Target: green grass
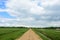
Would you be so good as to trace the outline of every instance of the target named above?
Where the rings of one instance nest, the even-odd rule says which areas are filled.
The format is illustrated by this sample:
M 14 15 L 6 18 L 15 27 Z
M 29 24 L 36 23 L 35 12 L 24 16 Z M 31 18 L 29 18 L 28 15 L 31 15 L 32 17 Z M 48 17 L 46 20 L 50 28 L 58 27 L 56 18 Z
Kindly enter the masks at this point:
M 48 39 L 55 40 L 60 40 L 60 30 L 50 29 L 32 29 L 39 35 L 40 35 L 43 40 L 50 40 Z M 46 37 L 45 38 L 45 36 L 46 36 Z M 47 37 L 48 37 L 48 38 L 47 39 Z
M 21 34 L 23 34 L 29 29 L 25 28 L 0 28 L 0 40 L 14 40 L 19 37 L 23 35 Z

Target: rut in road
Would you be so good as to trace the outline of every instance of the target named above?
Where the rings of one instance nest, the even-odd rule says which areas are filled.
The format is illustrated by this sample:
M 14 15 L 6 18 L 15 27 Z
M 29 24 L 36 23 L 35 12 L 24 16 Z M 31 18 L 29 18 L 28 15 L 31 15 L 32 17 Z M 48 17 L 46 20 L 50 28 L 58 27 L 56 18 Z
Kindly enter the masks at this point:
M 22 35 L 23 36 L 15 40 L 42 40 L 42 38 L 41 38 L 31 29 L 30 28 L 27 32 Z

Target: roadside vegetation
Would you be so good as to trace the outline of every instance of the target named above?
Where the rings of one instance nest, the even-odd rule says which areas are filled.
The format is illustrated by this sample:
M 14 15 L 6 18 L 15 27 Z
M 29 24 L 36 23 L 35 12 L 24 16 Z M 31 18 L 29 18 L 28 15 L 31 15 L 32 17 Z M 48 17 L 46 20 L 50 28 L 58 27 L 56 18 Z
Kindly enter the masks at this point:
M 29 28 L 23 27 L 0 27 L 0 40 L 14 40 L 22 36 Z M 47 27 L 43 28 L 30 28 L 34 30 L 32 31 L 34 31 L 44 40 L 60 40 L 60 27 Z
M 7 28 L 3 27 L 0 27 L 0 40 L 14 40 L 19 37 L 23 35 L 28 29 L 29 28 L 25 28 L 21 27 L 22 28 L 18 27 L 5 27 Z
M 56 28 L 50 27 L 52 28 L 48 27 L 50 28 L 36 28 L 32 29 L 39 35 L 40 35 L 40 37 L 44 40 L 60 40 L 60 28 Z

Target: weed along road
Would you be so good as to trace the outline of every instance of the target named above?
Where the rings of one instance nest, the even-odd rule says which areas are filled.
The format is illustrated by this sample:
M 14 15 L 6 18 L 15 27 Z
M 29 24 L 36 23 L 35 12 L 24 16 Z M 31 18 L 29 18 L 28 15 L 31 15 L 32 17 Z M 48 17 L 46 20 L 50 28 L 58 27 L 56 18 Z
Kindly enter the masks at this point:
M 17 40 L 41 40 L 43 39 L 39 37 L 41 36 L 39 36 L 31 29 L 28 30 L 28 31 L 24 33 L 21 37 L 16 39 Z

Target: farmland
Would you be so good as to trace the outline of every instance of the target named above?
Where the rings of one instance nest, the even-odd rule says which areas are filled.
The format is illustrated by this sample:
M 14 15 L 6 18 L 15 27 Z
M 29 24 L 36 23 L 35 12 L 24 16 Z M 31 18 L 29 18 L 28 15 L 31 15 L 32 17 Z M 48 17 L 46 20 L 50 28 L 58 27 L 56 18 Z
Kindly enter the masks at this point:
M 0 27 L 0 40 L 14 40 L 21 37 L 26 31 L 28 31 L 27 33 L 28 33 L 28 35 L 30 35 L 30 37 L 33 36 L 32 34 L 34 34 L 34 33 L 32 33 L 32 30 L 33 30 L 33 32 L 34 32 L 39 35 L 38 36 L 40 36 L 41 39 L 43 39 L 43 40 L 60 40 L 60 29 L 56 30 L 56 29 L 41 29 L 41 28 L 30 28 L 31 29 L 31 31 L 28 31 L 29 30 L 29 28 L 23 28 L 23 27 L 21 28 L 21 27 Z M 35 38 L 35 35 L 34 35 Z M 27 35 L 27 34 L 26 35 Z M 31 35 L 30 34 L 31 34 Z M 24 38 L 23 38 L 24 39 Z M 33 39 L 33 38 L 32 38 Z
M 29 29 L 25 28 L 0 28 L 0 40 L 14 40 L 19 37 L 23 35 L 21 34 L 23 34 Z
M 32 29 L 40 36 L 42 36 L 40 37 L 44 40 L 60 40 L 60 30 L 52 29 L 41 29 L 37 28 L 39 29 Z

